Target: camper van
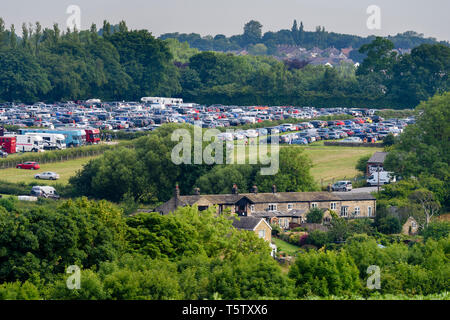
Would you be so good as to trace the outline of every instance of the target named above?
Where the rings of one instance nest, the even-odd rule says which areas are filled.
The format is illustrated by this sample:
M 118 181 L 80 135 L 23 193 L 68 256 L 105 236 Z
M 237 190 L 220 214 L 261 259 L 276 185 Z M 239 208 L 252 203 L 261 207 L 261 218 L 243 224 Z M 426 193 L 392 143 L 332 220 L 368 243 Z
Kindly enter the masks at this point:
M 54 187 L 48 186 L 33 186 L 30 195 L 31 193 L 31 196 L 48 198 L 55 199 L 59 199 L 60 197 L 57 193 Z
M 65 135 L 65 143 L 67 147 L 76 147 L 84 145 L 86 141 L 86 134 L 84 130 L 80 129 L 76 129 L 64 127 L 65 128 L 60 128 L 56 130 L 36 129 L 19 129 L 20 134 L 37 133 L 60 134 Z
M 66 139 L 64 135 L 60 134 L 42 133 L 38 133 L 28 132 L 24 135 L 31 136 L 38 136 L 42 137 L 43 141 L 43 148 L 46 150 L 56 150 L 54 149 L 61 150 L 66 149 L 65 139 Z
M 367 183 L 372 186 L 382 185 L 391 183 L 392 182 L 396 182 L 396 177 L 390 172 L 385 171 L 382 171 L 378 172 L 373 172 L 367 180 Z
M 43 140 L 42 137 L 38 136 L 16 135 L 16 152 L 39 152 L 44 150 Z

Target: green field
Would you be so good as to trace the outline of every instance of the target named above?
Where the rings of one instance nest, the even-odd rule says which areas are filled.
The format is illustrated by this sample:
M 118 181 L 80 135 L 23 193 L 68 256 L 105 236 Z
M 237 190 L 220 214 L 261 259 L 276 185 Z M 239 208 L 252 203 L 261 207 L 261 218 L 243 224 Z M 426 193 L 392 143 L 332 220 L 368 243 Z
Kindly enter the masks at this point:
M 285 252 L 288 255 L 293 256 L 297 253 L 300 248 L 299 246 L 296 246 L 287 242 L 284 241 L 278 238 L 272 237 L 272 241 L 277 247 L 278 252 L 283 251 L 281 252 Z
M 383 147 L 378 148 L 370 147 L 353 147 L 331 146 L 324 146 L 323 141 L 322 141 L 308 145 L 280 145 L 281 148 L 296 148 L 305 152 L 313 162 L 313 168 L 311 169 L 311 173 L 317 182 L 325 186 L 329 183 L 343 179 L 353 179 L 358 173 L 355 167 L 359 158 L 368 155 L 372 155 L 377 151 L 383 151 Z M 245 155 L 245 159 L 249 159 L 248 150 L 246 154 L 238 154 L 237 158 L 242 160 Z
M 35 174 L 47 171 L 52 171 L 57 173 L 60 175 L 60 179 L 55 181 L 44 180 L 46 185 L 59 184 L 67 184 L 70 177 L 74 175 L 85 164 L 90 160 L 95 158 L 99 156 L 95 156 L 93 157 L 88 157 L 71 160 L 60 162 L 41 164 L 41 169 L 37 170 L 23 170 L 14 168 L 4 169 L 0 170 L 0 180 L 12 182 L 20 182 L 29 183 L 39 181 L 41 181 L 34 178 Z

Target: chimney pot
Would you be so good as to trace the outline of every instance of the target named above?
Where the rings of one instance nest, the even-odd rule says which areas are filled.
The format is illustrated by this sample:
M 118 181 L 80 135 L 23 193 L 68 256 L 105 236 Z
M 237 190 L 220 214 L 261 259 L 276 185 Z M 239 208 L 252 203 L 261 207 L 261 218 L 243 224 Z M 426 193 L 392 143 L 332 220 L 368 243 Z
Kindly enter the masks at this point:
M 232 194 L 238 194 L 238 188 L 236 184 L 233 184 L 232 190 Z
M 194 188 L 194 195 L 200 195 L 200 188 Z
M 252 188 L 252 192 L 256 194 L 258 193 L 258 188 L 255 184 Z
M 275 193 L 277 192 L 277 189 L 275 184 L 273 184 L 272 188 L 272 192 Z

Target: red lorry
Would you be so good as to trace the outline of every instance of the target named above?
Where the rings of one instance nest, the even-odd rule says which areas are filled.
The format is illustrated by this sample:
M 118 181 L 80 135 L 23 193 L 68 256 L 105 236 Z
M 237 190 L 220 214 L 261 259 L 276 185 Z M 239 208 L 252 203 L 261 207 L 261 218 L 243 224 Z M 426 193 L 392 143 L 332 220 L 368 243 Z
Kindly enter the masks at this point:
M 10 137 L 0 136 L 0 150 L 2 150 L 9 154 L 16 153 L 16 137 Z
M 86 135 L 86 143 L 89 144 L 98 144 L 100 141 L 100 130 L 98 129 L 85 129 Z

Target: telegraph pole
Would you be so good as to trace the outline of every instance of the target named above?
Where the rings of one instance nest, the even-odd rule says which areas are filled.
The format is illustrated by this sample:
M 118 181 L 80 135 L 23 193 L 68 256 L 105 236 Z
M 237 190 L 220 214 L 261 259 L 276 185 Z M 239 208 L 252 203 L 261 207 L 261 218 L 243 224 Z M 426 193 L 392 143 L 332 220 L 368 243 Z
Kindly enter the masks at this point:
M 380 189 L 380 178 L 379 163 L 377 166 L 377 181 L 378 179 L 377 186 L 377 193 L 379 193 Z

